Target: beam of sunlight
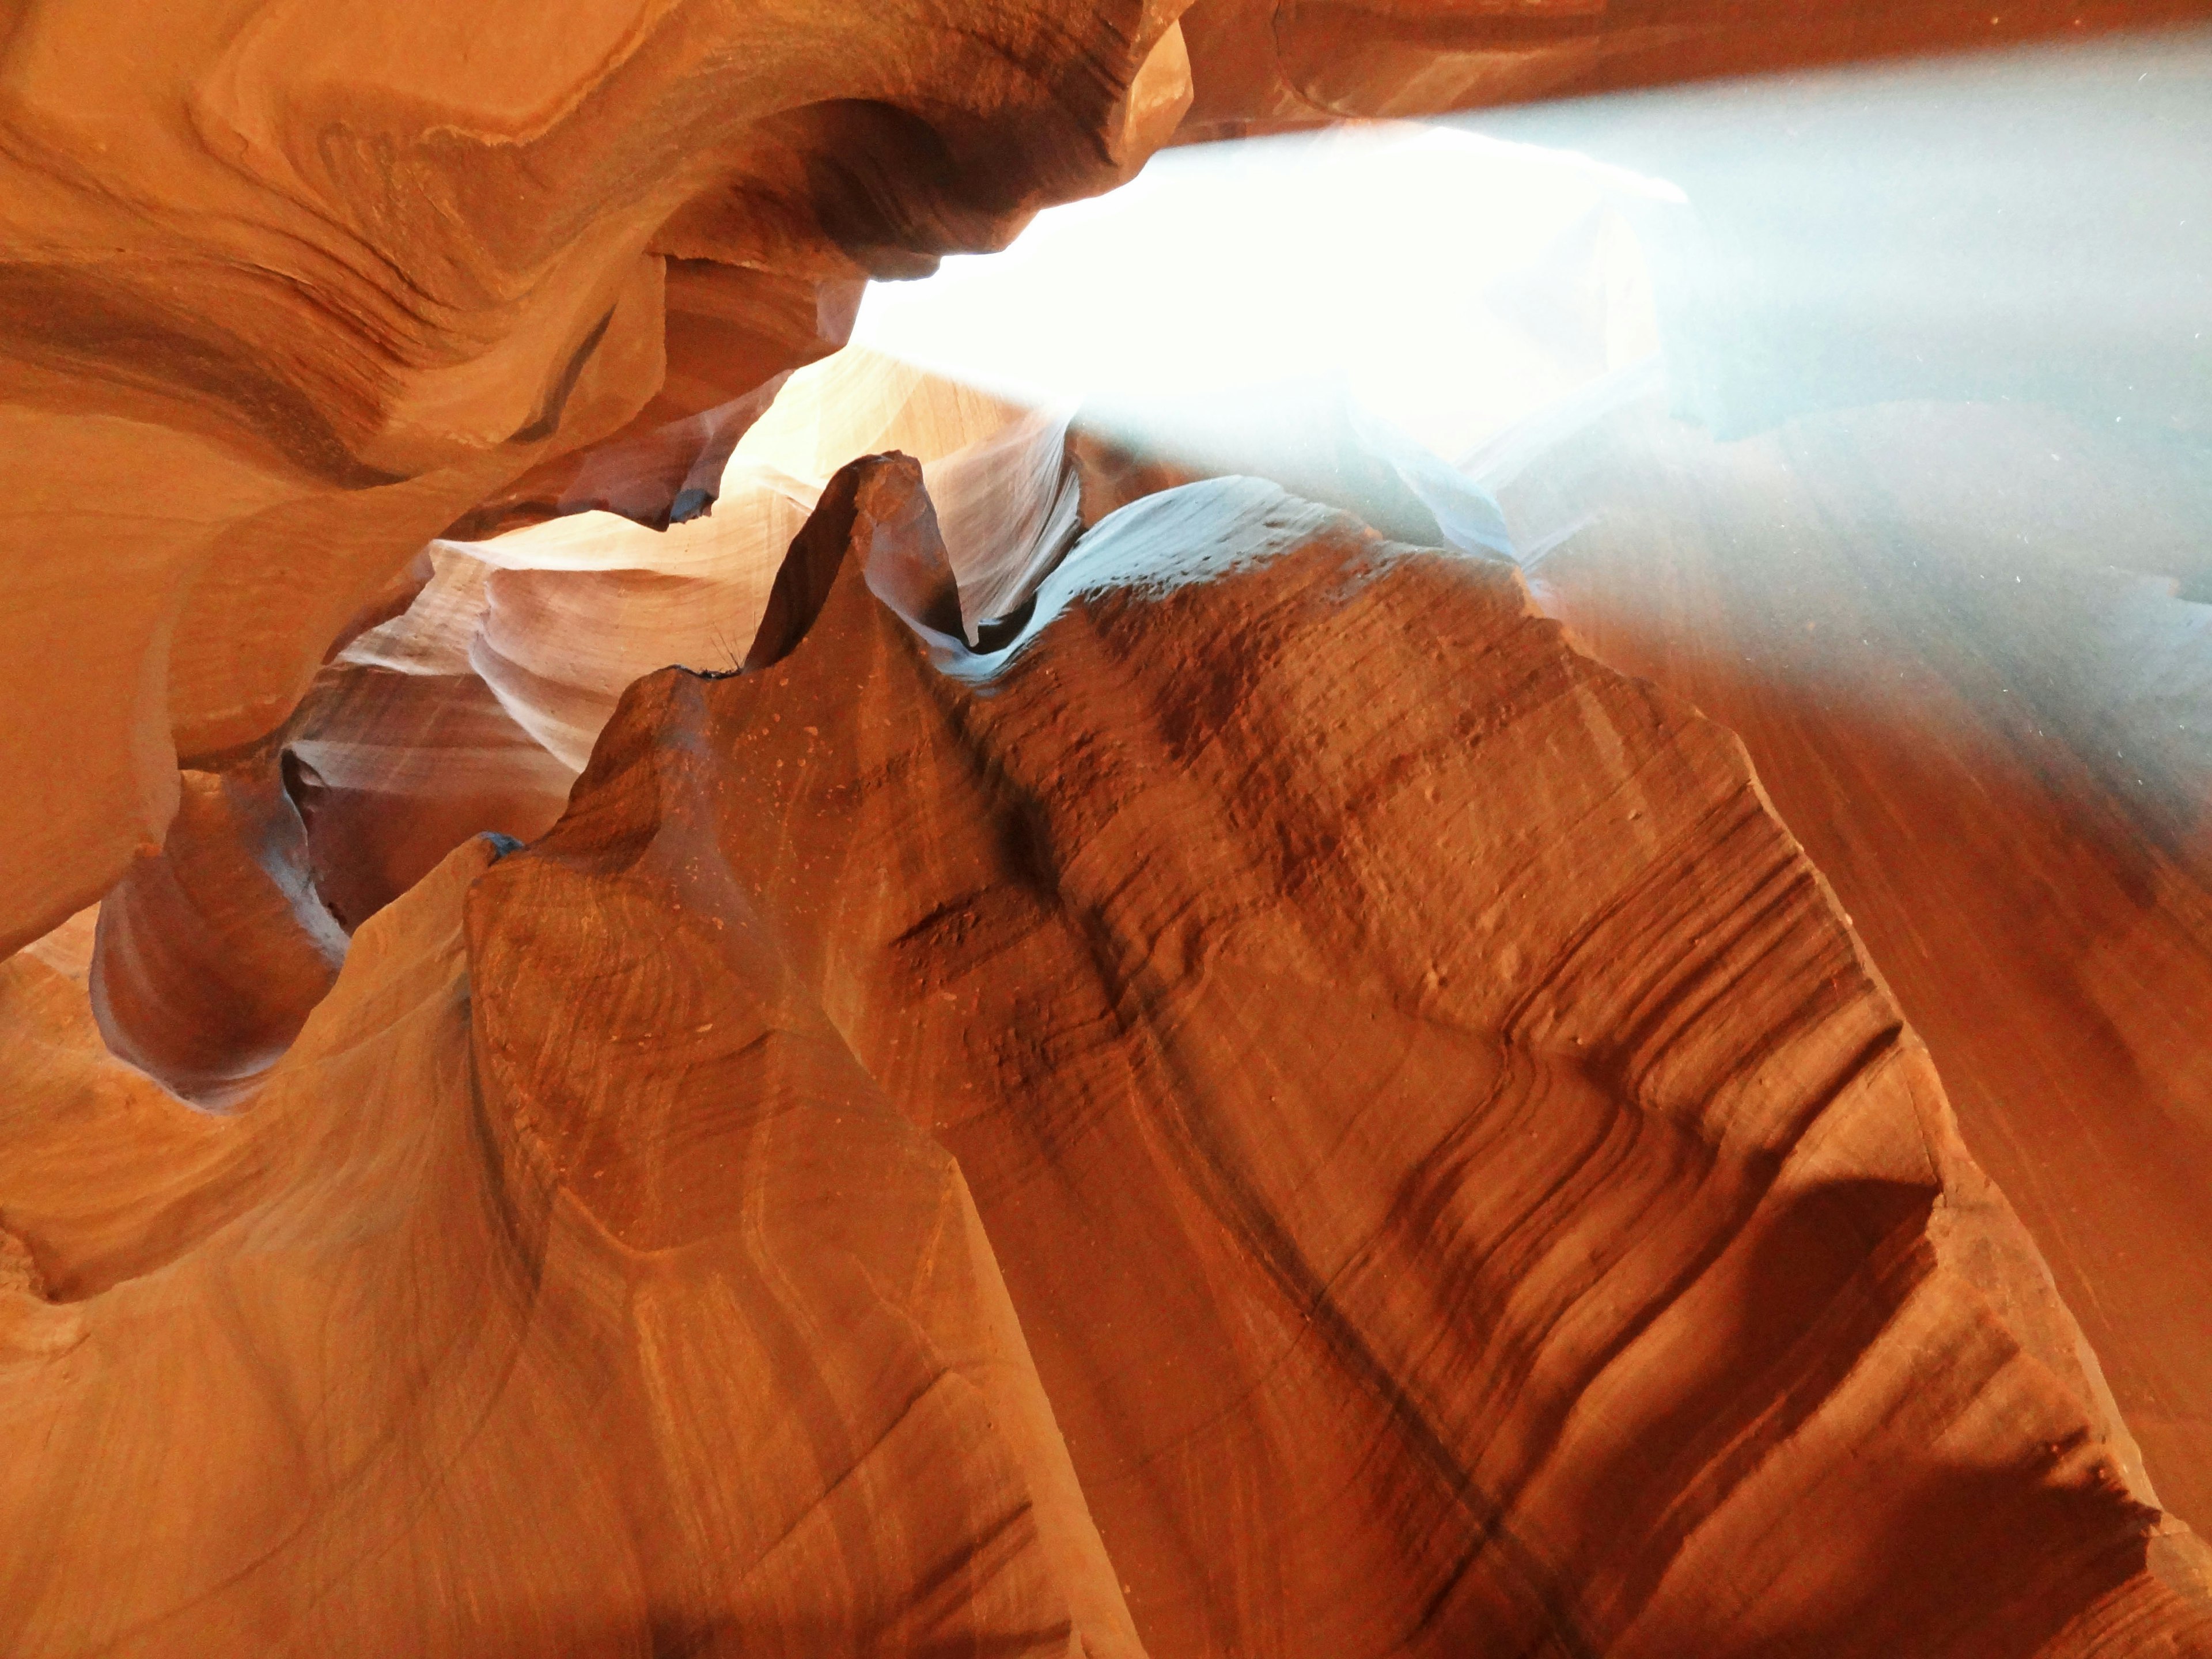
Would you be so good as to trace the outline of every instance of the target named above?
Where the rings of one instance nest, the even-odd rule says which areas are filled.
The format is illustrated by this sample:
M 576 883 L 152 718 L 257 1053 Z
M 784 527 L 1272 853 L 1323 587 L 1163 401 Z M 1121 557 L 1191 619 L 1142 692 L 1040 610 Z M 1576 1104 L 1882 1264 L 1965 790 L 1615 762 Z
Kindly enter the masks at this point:
M 1293 381 L 1340 385 L 1356 404 L 1443 456 L 1455 457 L 1601 374 L 1646 356 L 1656 345 L 1649 283 L 1625 207 L 1683 200 L 1672 185 L 1574 155 L 1436 126 L 1380 123 L 1323 133 L 1168 150 L 1115 195 L 1045 211 L 1003 254 L 948 259 L 933 279 L 871 287 L 855 328 L 854 342 L 1020 398 L 1149 406 L 1256 393 Z

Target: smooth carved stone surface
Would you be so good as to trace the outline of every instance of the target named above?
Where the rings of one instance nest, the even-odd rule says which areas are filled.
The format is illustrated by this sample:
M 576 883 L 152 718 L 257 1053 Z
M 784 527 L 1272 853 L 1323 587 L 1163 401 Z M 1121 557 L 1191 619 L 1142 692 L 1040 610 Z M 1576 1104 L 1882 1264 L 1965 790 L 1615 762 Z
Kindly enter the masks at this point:
M 331 988 L 346 953 L 346 933 L 317 893 L 304 825 L 279 778 L 272 756 L 223 773 L 185 772 L 181 775 L 180 807 L 160 854 L 142 854 L 101 904 L 89 975 L 90 1001 L 109 1048 L 199 1105 L 224 1107 L 251 1091 Z
M 556 827 L 516 855 L 474 841 L 359 928 L 338 982 L 240 1116 L 196 1114 L 101 1050 L 69 935 L 0 967 L 0 1424 L 41 1456 L 0 1461 L 0 1645 L 11 1654 L 405 1653 L 1863 1655 L 2212 1654 L 2198 1540 L 2156 1510 L 2087 1348 L 2004 1203 L 1962 1152 L 1932 1069 L 1725 732 L 1576 653 L 1506 566 L 1406 548 L 1249 479 L 1171 489 L 1107 519 L 1042 582 L 1022 637 L 981 654 L 951 633 L 953 575 L 915 462 L 890 456 L 833 477 L 757 669 L 723 678 L 665 670 L 629 690 Z
M 464 659 L 453 672 L 410 672 L 344 662 L 325 670 L 298 713 L 287 750 L 288 781 L 306 826 L 313 881 L 327 908 L 349 933 L 424 877 L 449 853 L 477 833 L 497 833 L 522 842 L 536 838 L 558 819 L 576 774 L 514 720 Z
M 1065 414 L 1019 407 L 877 354 L 855 349 L 790 379 L 776 404 L 718 472 L 716 511 L 659 532 L 605 511 L 580 513 L 483 541 L 434 542 L 395 616 L 382 601 L 325 665 L 283 735 L 287 782 L 306 819 L 315 885 L 349 929 L 392 900 L 473 833 L 490 830 L 527 842 L 551 825 L 623 690 L 640 675 L 673 663 L 717 672 L 738 667 L 757 633 L 772 582 L 830 472 L 854 451 L 890 443 L 920 454 L 961 581 L 963 630 L 1016 611 L 1092 512 L 1089 465 L 1078 463 Z
M 2212 1521 L 2212 1325 L 2195 1311 L 2212 1304 L 2212 1061 L 2203 1024 L 2212 1000 L 2212 680 L 2205 672 L 2212 562 L 2204 503 L 2152 438 L 2028 404 L 1901 403 L 1798 416 L 1770 432 L 1722 443 L 1648 404 L 1625 410 L 1531 465 L 1504 496 L 1514 517 L 1540 524 L 1571 511 L 1588 526 L 1541 566 L 1540 596 L 1606 662 L 1656 681 L 1740 732 L 1778 806 L 1837 890 L 1941 1068 L 1971 1146 L 2018 1208 L 2100 1356 L 2163 1503 L 2196 1526 Z
M 185 1109 L 100 1052 L 77 987 L 32 952 L 0 967 L 9 1073 L 0 1103 L 0 1422 L 41 1455 L 0 1460 L 0 1644 L 10 1655 L 403 1654 L 1137 1654 L 1139 1650 L 960 1174 L 945 1152 L 893 1111 L 758 934 L 742 895 L 685 841 L 594 848 L 571 834 L 563 856 L 495 872 L 463 904 L 492 849 L 477 841 L 361 929 L 343 975 L 246 1115 L 216 1120 Z M 656 1039 L 671 1018 L 718 1030 L 732 1066 L 686 1071 Z
M 848 337 L 864 284 L 857 279 L 795 279 L 699 260 L 671 260 L 666 267 L 665 347 L 667 369 L 659 391 L 621 433 L 538 467 L 467 514 L 447 535 L 473 539 L 559 514 L 601 509 L 659 529 L 712 510 L 730 453 L 746 431 L 772 404 L 791 370 L 837 349 Z
M 753 931 L 897 1107 L 959 1158 L 1139 1633 L 1153 1653 L 1975 1654 L 2212 1651 L 2197 1541 L 2147 1504 L 2133 1448 L 2032 1246 L 1961 1147 L 1930 1066 L 1725 732 L 1573 653 L 1504 568 L 1399 547 L 1249 480 L 1170 491 L 1109 520 L 1044 585 L 1028 644 L 992 658 L 923 638 L 872 594 L 884 564 L 942 568 L 925 507 L 891 510 L 914 474 L 896 460 L 857 463 L 854 544 L 812 626 L 781 661 L 735 678 L 656 674 L 629 692 L 559 828 L 514 866 L 599 867 L 610 849 L 740 890 Z M 762 1052 L 693 988 L 628 994 L 589 1024 L 610 1048 L 653 1045 L 667 1075 L 725 1074 L 741 1099 Z M 567 1169 L 608 1169 L 647 1133 L 597 1084 L 560 1133 Z M 627 908 L 595 937 L 662 928 L 682 961 L 682 921 Z
M 81 1337 L 82 1303 L 112 1285 L 152 1271 L 233 1208 L 240 1172 L 223 1166 L 222 1150 L 241 1121 L 187 1108 L 143 1072 L 110 1054 L 97 1026 L 87 993 L 97 916 L 89 909 L 0 965 L 0 1249 L 15 1255 L 22 1295 L 0 1316 L 0 1376 L 4 1378 L 27 1352 L 58 1352 Z M 55 1551 L 15 1543 L 3 1553 L 11 1600 L 25 1573 L 48 1571 Z
M 205 765 L 281 726 L 349 621 L 422 544 L 459 521 L 471 536 L 543 513 L 605 507 L 659 526 L 706 508 L 718 467 L 785 372 L 842 338 L 858 280 L 921 273 L 948 251 L 1000 246 L 1039 205 L 1109 188 L 1169 138 L 1474 104 L 2208 15 L 2212 0 L 2027 0 L 1988 14 L 1960 0 L 1800 0 L 1758 13 L 1709 0 L 1430 6 L 1417 0 L 1201 0 L 1182 31 L 1183 0 L 792 9 L 758 0 L 594 0 L 552 21 L 514 0 L 459 6 L 415 0 L 333 21 L 299 0 L 31 0 L 0 35 L 0 692 L 16 715 L 4 757 L 17 787 L 0 806 L 0 951 L 16 948 L 94 898 L 167 830 L 178 764 Z
M 799 290 L 927 269 L 945 251 L 1000 246 L 1036 207 L 1110 186 L 1170 135 L 1190 95 L 1175 0 L 1089 0 L 1079 6 L 780 8 L 760 0 L 606 0 L 549 16 L 535 7 L 422 1 L 337 15 L 292 0 L 33 0 L 0 30 L 0 692 L 12 712 L 0 822 L 0 951 L 37 936 L 107 888 L 174 811 L 175 769 L 260 738 L 284 720 L 344 623 L 427 539 L 537 465 L 631 425 L 669 379 L 670 260 L 679 262 L 676 314 L 714 333 L 713 306 L 687 298 L 689 261 L 744 267 Z M 757 318 L 769 349 L 749 367 L 774 373 L 819 351 L 818 330 L 791 335 Z M 696 364 L 678 328 L 678 400 L 732 396 L 728 382 L 684 390 Z M 85 574 L 59 574 L 54 548 L 84 549 Z

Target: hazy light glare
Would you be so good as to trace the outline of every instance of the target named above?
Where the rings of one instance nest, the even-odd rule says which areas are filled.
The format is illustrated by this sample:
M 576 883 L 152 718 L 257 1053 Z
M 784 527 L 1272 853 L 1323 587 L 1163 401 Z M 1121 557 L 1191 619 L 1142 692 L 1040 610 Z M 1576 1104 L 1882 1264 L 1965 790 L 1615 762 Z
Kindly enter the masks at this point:
M 1113 195 L 1046 211 L 1002 254 L 951 259 L 929 280 L 870 288 L 854 340 L 963 380 L 1027 399 L 1152 404 L 1316 380 L 1340 384 L 1357 403 L 1449 459 L 1603 372 L 1647 356 L 1656 345 L 1648 281 L 1622 205 L 1683 201 L 1673 185 L 1575 155 L 1439 127 L 1388 123 L 1304 136 L 1167 150 Z

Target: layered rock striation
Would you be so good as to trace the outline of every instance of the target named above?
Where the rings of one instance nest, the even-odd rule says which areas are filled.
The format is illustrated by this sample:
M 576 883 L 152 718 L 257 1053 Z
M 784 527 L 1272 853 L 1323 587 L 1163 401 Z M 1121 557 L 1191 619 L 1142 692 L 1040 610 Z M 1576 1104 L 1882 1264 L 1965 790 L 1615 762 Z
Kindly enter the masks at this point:
M 1293 494 L 1211 460 L 846 352 L 859 284 L 1005 242 L 1036 207 L 1120 182 L 1164 142 L 1983 40 L 1980 14 L 1943 0 L 1780 8 L 1133 1 L 804 11 L 720 0 L 535 12 L 35 2 L 0 26 L 0 683 L 10 711 L 0 833 L 0 1648 L 11 1654 L 1450 1656 L 2212 1655 L 2206 1553 L 2154 1491 L 2121 1407 L 2201 1499 L 2194 1327 L 2095 1310 L 2121 1403 L 2027 1233 L 1963 1144 L 1926 1050 L 1732 737 L 1677 694 L 1741 720 L 1808 837 L 1855 886 L 1984 1123 L 2097 1129 L 2107 1081 L 2193 1060 L 2186 999 L 2203 979 L 2195 806 L 2147 802 L 2148 895 L 2077 883 L 2078 985 L 2000 963 L 2006 1021 L 1983 1022 L 1958 988 L 1974 941 L 1877 878 L 1910 830 L 1826 819 L 1838 768 L 1881 810 L 1938 798 L 1955 847 L 1928 867 L 1980 906 L 1990 827 L 1852 723 L 1746 685 L 1726 657 L 1802 595 L 1712 606 L 1685 646 L 1634 610 L 1636 557 L 1587 538 L 1553 568 L 1570 616 L 1669 690 L 1601 667 L 1534 607 L 1511 558 L 1522 507 L 1567 522 L 1575 454 L 1686 455 L 1632 398 L 1508 494 L 1393 448 L 1341 403 L 1231 427 Z M 2063 1202 L 2030 1189 L 2069 1293 L 2117 1285 L 2129 1311 L 2201 1276 L 2185 1171 L 2095 1146 L 2109 1226 L 2151 1265 L 2101 1279 Z M 2085 869 L 2075 819 L 2029 803 L 2020 867 Z M 2124 8 L 2028 4 L 2006 34 L 2106 27 Z M 2029 1032 L 2022 1013 L 2095 1003 L 2107 1041 Z M 1833 559 L 1805 590 L 1855 605 L 1859 579 Z M 2181 672 L 2149 650 L 2134 700 L 2153 705 Z M 2142 606 L 2142 636 L 2180 661 L 2172 617 Z
M 416 5 L 337 20 L 277 0 L 246 9 L 52 2 L 19 11 L 0 38 L 0 490 L 7 500 L 0 653 L 16 790 L 0 808 L 0 949 L 14 949 L 106 890 L 139 847 L 158 844 L 176 805 L 176 756 L 198 765 L 263 738 L 286 719 L 344 621 L 433 535 L 562 454 L 608 437 L 637 452 L 611 482 L 534 477 L 515 502 L 606 499 L 665 520 L 700 461 L 742 430 L 746 395 L 841 339 L 858 279 L 925 270 L 945 251 L 1000 246 L 1041 204 L 1107 187 L 1170 136 L 1189 97 L 1176 6 L 1135 0 L 951 17 L 926 9 L 790 11 L 713 0 L 584 8 L 556 27 L 531 9 Z M 98 548 L 96 580 L 58 575 L 53 548 Z
M 290 0 L 236 7 L 35 0 L 0 31 L 0 667 L 15 724 L 7 760 L 25 787 L 0 810 L 0 949 L 15 949 L 101 894 L 177 810 L 176 761 L 204 767 L 276 731 L 307 690 L 329 642 L 425 542 L 456 524 L 470 537 L 551 513 L 607 508 L 659 526 L 705 510 L 720 465 L 787 371 L 842 343 L 861 279 L 920 274 L 945 252 L 1001 246 L 1037 207 L 1111 186 L 1170 138 L 1319 123 L 2206 15 L 2205 0 L 2014 5 L 1999 15 L 1951 0 L 1852 5 L 1803 0 L 1759 19 L 1708 3 L 1461 5 L 1206 0 L 1182 27 L 1182 0 L 1089 0 L 1079 7 L 779 9 L 748 0 L 592 3 L 553 25 L 528 7 L 411 4 L 334 21 Z M 83 549 L 97 580 L 57 576 L 53 549 Z
M 556 827 L 520 853 L 475 841 L 358 929 L 343 975 L 243 1116 L 197 1116 L 98 1052 L 76 981 L 41 955 L 7 965 L 6 1221 L 19 1264 L 0 1410 L 55 1455 L 7 1467 L 8 1559 L 10 1651 L 515 1651 L 2052 1655 L 2212 1650 L 2199 1543 L 2156 1508 L 2089 1352 L 2005 1203 L 1964 1152 L 1927 1057 L 1726 732 L 1579 654 L 1502 563 L 1409 548 L 1249 479 L 1170 489 L 1109 516 L 1043 579 L 1012 641 L 977 650 L 916 465 L 893 455 L 842 471 L 784 563 L 742 673 L 656 672 L 627 691 Z

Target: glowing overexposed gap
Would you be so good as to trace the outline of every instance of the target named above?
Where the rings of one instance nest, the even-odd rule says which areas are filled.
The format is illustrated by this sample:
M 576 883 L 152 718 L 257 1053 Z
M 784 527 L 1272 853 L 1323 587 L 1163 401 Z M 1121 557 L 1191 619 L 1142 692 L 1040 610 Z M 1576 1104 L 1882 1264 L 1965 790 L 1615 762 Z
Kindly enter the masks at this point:
M 854 341 L 1023 401 L 1087 399 L 1145 404 L 1316 380 L 1340 383 L 1357 403 L 1449 459 L 1656 345 L 1650 289 L 1625 210 L 1683 201 L 1674 185 L 1577 156 L 1441 127 L 1393 123 L 1162 152 L 1132 184 L 1109 196 L 1046 211 L 1003 253 L 950 259 L 927 281 L 872 286 L 860 311 Z

